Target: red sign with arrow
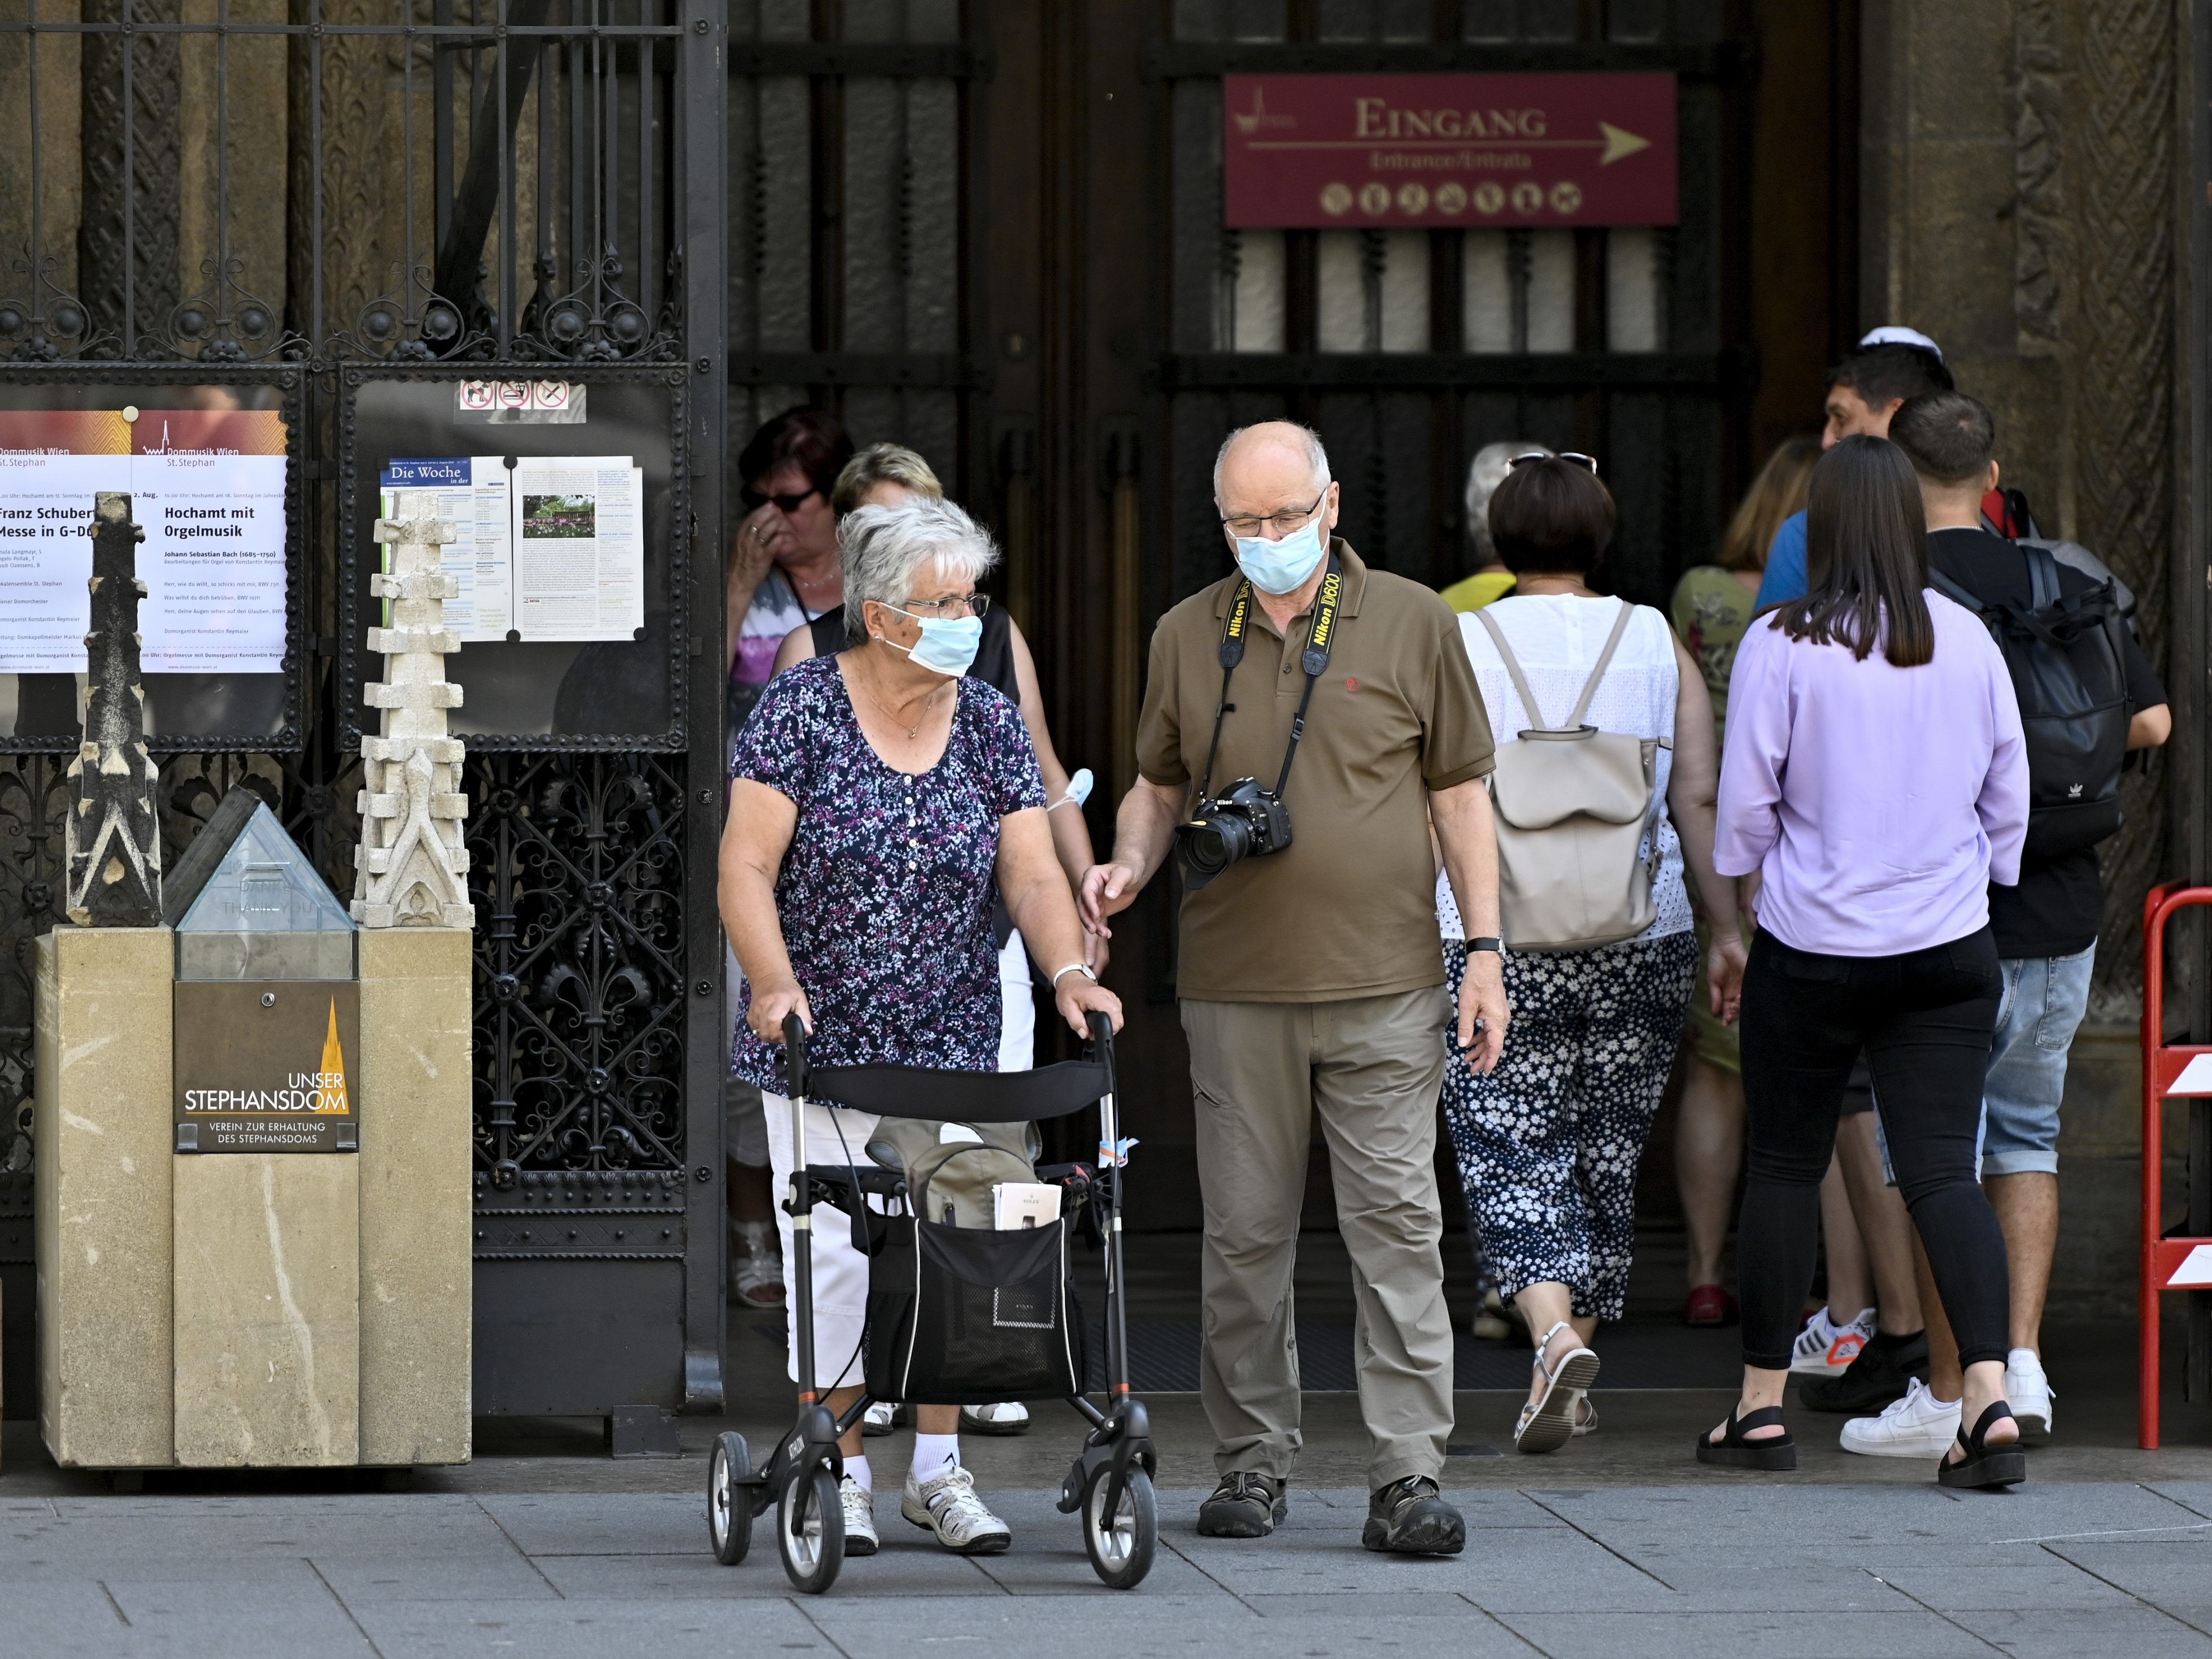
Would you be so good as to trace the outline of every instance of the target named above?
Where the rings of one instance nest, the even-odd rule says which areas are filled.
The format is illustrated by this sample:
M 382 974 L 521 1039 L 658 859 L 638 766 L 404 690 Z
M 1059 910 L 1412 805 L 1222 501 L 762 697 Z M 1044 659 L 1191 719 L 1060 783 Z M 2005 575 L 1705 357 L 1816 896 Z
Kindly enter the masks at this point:
M 1296 228 L 1664 225 L 1678 219 L 1675 76 L 1669 73 L 1226 76 L 1224 80 L 1224 222 L 1232 227 Z

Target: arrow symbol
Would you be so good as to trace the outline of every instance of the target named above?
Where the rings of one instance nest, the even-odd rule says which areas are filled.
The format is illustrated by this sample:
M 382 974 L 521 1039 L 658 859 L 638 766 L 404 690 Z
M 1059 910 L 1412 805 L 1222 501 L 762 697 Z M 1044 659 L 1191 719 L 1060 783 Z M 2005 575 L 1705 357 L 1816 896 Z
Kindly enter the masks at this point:
M 1652 141 L 1601 120 L 1599 125 L 1605 145 L 1598 162 L 1601 167 L 1650 148 Z

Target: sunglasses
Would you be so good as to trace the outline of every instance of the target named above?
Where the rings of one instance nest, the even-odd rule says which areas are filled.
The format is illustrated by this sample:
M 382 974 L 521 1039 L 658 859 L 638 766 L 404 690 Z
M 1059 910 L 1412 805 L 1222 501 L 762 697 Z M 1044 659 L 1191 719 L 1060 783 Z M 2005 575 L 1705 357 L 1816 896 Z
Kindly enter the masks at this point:
M 811 498 L 822 493 L 817 487 L 795 494 L 766 494 L 747 487 L 741 491 L 741 500 L 748 510 L 757 510 L 761 506 L 773 502 L 782 514 L 788 515 L 794 513 Z
M 1510 458 L 1508 469 L 1517 469 L 1525 464 L 1556 459 L 1583 466 L 1595 477 L 1599 470 L 1596 458 L 1577 452 L 1561 452 L 1555 455 L 1550 455 L 1540 451 L 1532 451 Z

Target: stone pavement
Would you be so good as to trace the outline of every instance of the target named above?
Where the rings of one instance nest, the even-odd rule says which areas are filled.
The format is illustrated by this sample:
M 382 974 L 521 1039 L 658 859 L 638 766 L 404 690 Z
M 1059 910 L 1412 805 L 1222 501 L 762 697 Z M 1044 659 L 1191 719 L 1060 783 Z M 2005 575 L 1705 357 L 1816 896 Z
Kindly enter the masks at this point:
M 1009 1555 L 980 1562 L 947 1556 L 896 1514 L 906 1437 L 872 1441 L 884 1552 L 851 1563 L 825 1598 L 791 1593 L 763 1519 L 746 1563 L 725 1570 L 708 1553 L 702 1496 L 707 1446 L 724 1419 L 685 1419 L 680 1459 L 610 1462 L 591 1422 L 480 1423 L 477 1461 L 387 1492 L 376 1474 L 161 1474 L 135 1496 L 46 1462 L 29 1424 L 10 1424 L 0 1486 L 0 1656 L 495 1656 L 588 1659 L 690 1652 L 900 1659 L 934 1652 L 1030 1656 L 1078 1639 L 1092 1650 L 1319 1658 L 1366 1652 L 1845 1659 L 2002 1653 L 2032 1659 L 2123 1648 L 2131 1659 L 2212 1653 L 2212 1426 L 2202 1409 L 2172 1405 L 2166 1451 L 2134 1450 L 2124 1415 L 2078 1393 L 2062 1440 L 2032 1455 L 2033 1480 L 2009 1494 L 1947 1493 L 1917 1462 L 1853 1458 L 1834 1449 L 1835 1419 L 1793 1413 L 1804 1467 L 1791 1477 L 1701 1469 L 1687 1451 L 1698 1421 L 1716 1421 L 1729 1396 L 1702 1391 L 1601 1392 L 1601 1431 L 1541 1460 L 1508 1455 L 1512 1397 L 1463 1393 L 1447 1482 L 1472 1525 L 1468 1551 L 1452 1561 L 1377 1558 L 1356 1546 L 1364 1502 L 1356 1399 L 1309 1395 L 1306 1453 L 1287 1524 L 1267 1541 L 1202 1540 L 1191 1528 L 1211 1471 L 1204 1418 L 1189 1395 L 1152 1401 L 1162 1461 L 1161 1546 L 1152 1577 L 1133 1594 L 1100 1588 L 1052 1491 L 1077 1442 L 1073 1416 L 1048 1407 L 1026 1437 L 966 1442 L 985 1492 L 1017 1534 Z M 775 1434 L 783 1411 L 765 1392 L 731 1419 L 758 1443 Z
M 1387 1559 L 1354 1548 L 1362 1491 L 1295 1489 L 1289 1521 L 1273 1540 L 1237 1544 L 1194 1536 L 1195 1488 L 1164 1492 L 1162 1550 L 1150 1581 L 1135 1593 L 1106 1592 L 1092 1580 L 1073 1528 L 1038 1491 L 994 1494 L 1018 1534 L 1012 1553 L 981 1562 L 945 1556 L 884 1505 L 885 1550 L 847 1569 L 827 1597 L 793 1596 L 764 1535 L 745 1565 L 724 1570 L 707 1553 L 699 1501 L 682 1493 L 323 1493 L 282 1495 L 0 1498 L 0 1650 L 18 1656 L 532 1656 L 532 1659 L 734 1652 L 903 1659 L 916 1653 L 1036 1654 L 1079 1641 L 1089 1651 L 1325 1656 L 1395 1650 L 1465 1655 L 1914 1656 L 2212 1655 L 2212 1483 L 2041 1483 L 2007 1497 L 1952 1496 L 1932 1486 L 1856 1488 L 1729 1481 L 1641 1488 L 1468 1490 L 1460 1494 L 1472 1527 L 1468 1552 L 1455 1560 Z

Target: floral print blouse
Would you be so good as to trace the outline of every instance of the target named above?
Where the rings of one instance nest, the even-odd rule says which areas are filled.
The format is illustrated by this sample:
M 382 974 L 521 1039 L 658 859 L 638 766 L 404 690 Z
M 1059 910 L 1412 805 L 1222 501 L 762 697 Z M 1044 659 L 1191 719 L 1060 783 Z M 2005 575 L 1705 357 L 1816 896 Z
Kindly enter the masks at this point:
M 737 741 L 730 775 L 763 783 L 795 802 L 799 818 L 775 889 L 783 939 L 813 1016 L 809 1063 L 829 1066 L 889 1063 L 979 1072 L 996 1070 L 1002 1008 L 992 915 L 1001 817 L 1046 803 L 1038 763 L 1017 706 L 993 687 L 965 676 L 959 680 L 951 733 L 943 757 L 925 774 L 904 775 L 884 764 L 862 732 L 835 654 L 809 659 L 772 679 Z M 782 1091 L 781 1049 L 756 1036 L 740 1016 L 733 1047 L 732 1073 L 768 1091 Z

